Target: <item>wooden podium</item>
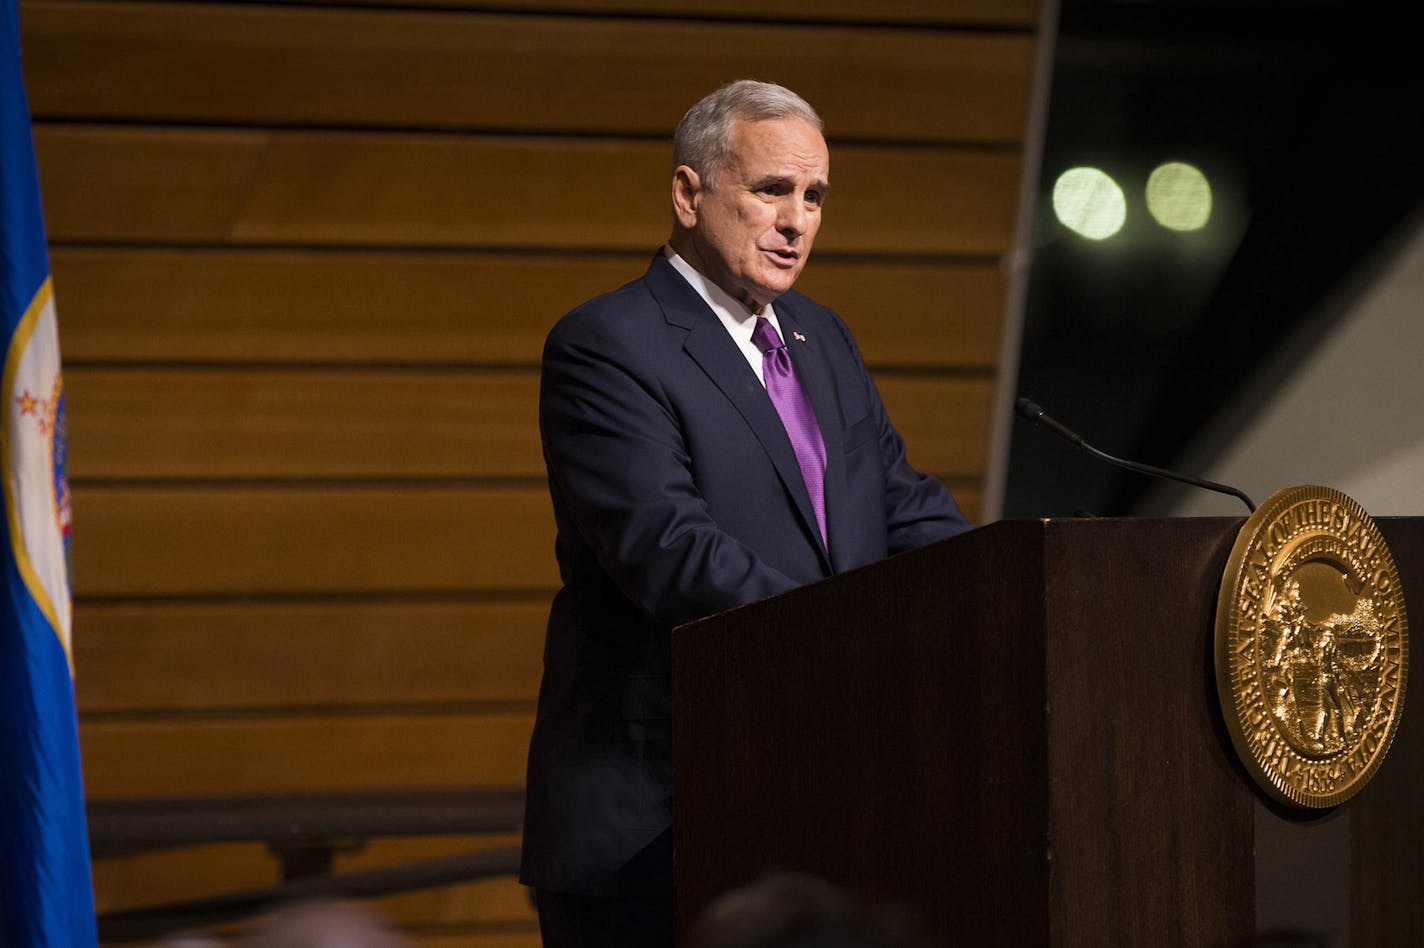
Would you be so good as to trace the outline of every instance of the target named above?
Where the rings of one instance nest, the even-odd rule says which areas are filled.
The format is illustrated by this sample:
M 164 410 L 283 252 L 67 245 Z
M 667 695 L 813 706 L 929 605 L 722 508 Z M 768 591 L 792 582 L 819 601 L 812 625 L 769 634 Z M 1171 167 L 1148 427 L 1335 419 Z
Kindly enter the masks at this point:
M 683 928 L 710 900 L 774 867 L 813 873 L 864 895 L 906 905 L 943 944 L 1244 946 L 1256 936 L 1255 825 L 1263 798 L 1238 762 L 1218 708 L 1213 659 L 1215 609 L 1222 572 L 1242 521 L 1234 519 L 1007 521 L 679 629 L 673 635 L 678 915 Z M 1407 709 L 1391 756 L 1373 782 L 1341 809 L 1352 811 L 1351 913 L 1357 944 L 1404 944 L 1424 931 L 1417 897 L 1424 831 L 1413 813 L 1424 769 Z M 1424 520 L 1379 520 L 1402 575 L 1408 604 L 1424 603 Z

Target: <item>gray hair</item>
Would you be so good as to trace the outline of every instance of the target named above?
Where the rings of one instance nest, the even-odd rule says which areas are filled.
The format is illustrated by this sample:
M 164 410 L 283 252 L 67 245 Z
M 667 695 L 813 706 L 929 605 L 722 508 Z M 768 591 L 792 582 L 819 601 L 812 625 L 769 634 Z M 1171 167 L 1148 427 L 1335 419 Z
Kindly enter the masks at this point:
M 696 172 L 706 190 L 714 190 L 729 151 L 732 131 L 736 121 L 758 121 L 771 119 L 800 118 L 821 131 L 824 127 L 821 118 L 807 102 L 794 92 L 782 86 L 753 80 L 738 80 L 725 85 L 700 100 L 683 116 L 674 133 L 673 168 L 686 165 Z

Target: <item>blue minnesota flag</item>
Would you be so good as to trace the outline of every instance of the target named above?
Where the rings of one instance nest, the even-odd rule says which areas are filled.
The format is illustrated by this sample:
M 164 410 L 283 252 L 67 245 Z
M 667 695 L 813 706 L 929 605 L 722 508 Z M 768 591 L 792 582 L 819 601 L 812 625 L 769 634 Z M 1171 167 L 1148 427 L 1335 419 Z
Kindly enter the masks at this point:
M 0 311 L 5 341 L 0 436 L 5 518 L 0 553 L 0 751 L 0 948 L 83 948 L 97 944 L 78 743 L 70 645 L 71 604 L 68 560 L 70 501 L 66 478 L 66 427 L 56 321 L 29 118 L 21 71 L 16 0 L 0 0 Z

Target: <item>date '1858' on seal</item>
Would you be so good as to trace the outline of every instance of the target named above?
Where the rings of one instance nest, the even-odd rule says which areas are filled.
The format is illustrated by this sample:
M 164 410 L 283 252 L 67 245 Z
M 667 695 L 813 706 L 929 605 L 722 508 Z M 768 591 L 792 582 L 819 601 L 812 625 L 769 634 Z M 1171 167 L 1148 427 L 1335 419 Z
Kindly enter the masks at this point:
M 1378 769 L 1390 747 L 1402 712 L 1408 668 L 1408 628 L 1399 575 L 1379 528 L 1359 504 L 1340 492 L 1324 487 L 1294 487 L 1277 492 L 1250 517 L 1236 539 L 1222 583 L 1216 626 L 1216 672 L 1223 713 L 1236 750 L 1256 781 L 1277 800 L 1300 807 L 1321 808 L 1337 805 L 1357 793 Z

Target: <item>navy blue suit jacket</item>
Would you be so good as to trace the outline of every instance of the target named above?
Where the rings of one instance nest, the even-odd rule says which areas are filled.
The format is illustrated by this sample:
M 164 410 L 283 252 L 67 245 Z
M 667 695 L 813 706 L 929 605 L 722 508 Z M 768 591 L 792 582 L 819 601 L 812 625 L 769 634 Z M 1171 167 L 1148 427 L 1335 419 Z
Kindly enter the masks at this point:
M 911 468 L 850 333 L 835 313 L 793 290 L 776 301 L 775 308 L 796 372 L 814 407 L 826 447 L 825 498 L 829 549 L 823 544 L 790 440 L 763 386 L 716 315 L 659 252 L 644 277 L 585 304 L 564 317 L 548 335 L 543 361 L 539 419 L 557 528 L 556 551 L 563 587 L 554 600 L 548 628 L 537 720 L 530 750 L 522 880 L 542 888 L 582 894 L 610 894 L 617 869 L 672 824 L 669 631 L 675 625 L 756 600 L 961 532 L 970 527 L 945 487 Z

